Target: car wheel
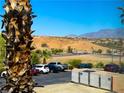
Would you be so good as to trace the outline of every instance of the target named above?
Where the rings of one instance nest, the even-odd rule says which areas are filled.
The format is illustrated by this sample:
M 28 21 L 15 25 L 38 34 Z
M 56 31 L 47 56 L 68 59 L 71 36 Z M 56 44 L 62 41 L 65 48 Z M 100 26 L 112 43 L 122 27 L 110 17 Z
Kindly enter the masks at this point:
M 65 69 L 63 69 L 62 72 L 65 72 Z
M 6 74 L 4 73 L 0 75 L 2 76 L 0 77 L 5 78 L 6 76 Z
M 6 75 L 7 74 L 3 73 L 3 77 L 6 77 Z
M 44 74 L 44 72 L 42 71 L 39 73 Z
M 51 70 L 49 71 L 52 73 L 55 71 Z
M 58 73 L 58 71 L 57 70 L 53 70 L 53 73 Z
M 37 76 L 39 74 L 34 74 L 34 76 Z

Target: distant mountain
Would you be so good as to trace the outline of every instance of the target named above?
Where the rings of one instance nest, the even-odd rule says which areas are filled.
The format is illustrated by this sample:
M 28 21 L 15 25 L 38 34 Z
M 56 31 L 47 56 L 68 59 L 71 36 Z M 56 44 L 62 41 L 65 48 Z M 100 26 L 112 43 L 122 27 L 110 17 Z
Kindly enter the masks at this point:
M 124 38 L 124 28 L 118 28 L 116 29 L 103 29 L 96 32 L 93 32 L 80 35 L 80 37 L 91 38 Z

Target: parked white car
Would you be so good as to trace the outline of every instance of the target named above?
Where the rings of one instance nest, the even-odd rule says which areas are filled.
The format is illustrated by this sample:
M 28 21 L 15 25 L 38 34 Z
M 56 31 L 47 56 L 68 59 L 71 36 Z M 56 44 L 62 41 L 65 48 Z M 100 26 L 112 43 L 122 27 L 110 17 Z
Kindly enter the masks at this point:
M 7 76 L 7 71 L 3 71 L 0 75 L 1 78 L 2 76 L 2 78 Z
M 39 70 L 41 73 L 46 74 L 44 73 L 49 73 L 50 70 L 49 69 L 47 65 L 48 64 L 36 64 L 34 67 L 34 68 Z

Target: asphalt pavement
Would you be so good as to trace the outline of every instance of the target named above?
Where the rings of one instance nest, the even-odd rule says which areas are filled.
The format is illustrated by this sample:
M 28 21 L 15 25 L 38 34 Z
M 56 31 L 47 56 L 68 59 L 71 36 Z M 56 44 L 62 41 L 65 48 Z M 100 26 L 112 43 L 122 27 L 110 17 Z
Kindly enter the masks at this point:
M 33 76 L 33 80 L 34 80 L 36 84 L 37 82 L 37 86 L 43 86 L 47 85 L 56 84 L 67 83 L 71 81 L 71 71 L 66 71 L 64 72 L 54 73 L 42 74 L 36 75 L 38 76 Z M 5 85 L 5 79 L 4 78 L 0 78 L 0 88 Z
M 38 85 L 44 85 L 42 86 L 46 85 L 57 84 L 63 83 L 67 83 L 71 81 L 71 71 L 67 71 L 65 72 L 53 73 L 45 74 L 41 74 L 37 76 L 33 76 L 33 81 L 34 79 L 37 84 L 38 82 Z

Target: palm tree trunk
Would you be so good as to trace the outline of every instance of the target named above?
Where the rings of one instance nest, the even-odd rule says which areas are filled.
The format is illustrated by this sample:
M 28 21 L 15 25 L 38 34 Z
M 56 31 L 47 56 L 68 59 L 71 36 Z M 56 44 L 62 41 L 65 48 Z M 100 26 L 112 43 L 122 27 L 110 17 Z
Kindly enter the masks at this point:
M 3 23 L 2 27 L 5 26 L 5 31 L 2 31 L 2 35 L 3 37 L 6 41 L 6 55 L 5 64 L 8 76 L 6 78 L 6 86 L 1 89 L 5 91 L 8 93 L 34 93 L 33 88 L 33 82 L 32 77 L 30 73 L 31 65 L 31 58 L 30 54 L 32 49 L 31 45 L 32 43 L 32 39 L 33 39 L 31 35 L 32 31 L 31 32 L 32 18 L 36 16 L 33 16 L 32 13 L 32 9 L 29 0 L 6 0 L 5 3 L 4 7 L 5 11 L 5 15 L 3 17 Z
M 46 64 L 46 58 L 43 58 L 43 64 Z

